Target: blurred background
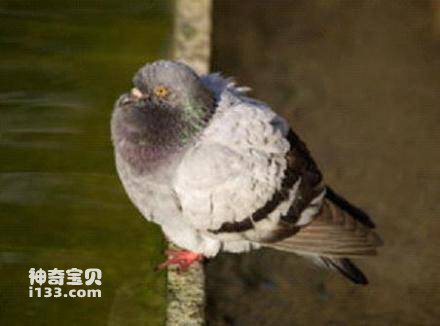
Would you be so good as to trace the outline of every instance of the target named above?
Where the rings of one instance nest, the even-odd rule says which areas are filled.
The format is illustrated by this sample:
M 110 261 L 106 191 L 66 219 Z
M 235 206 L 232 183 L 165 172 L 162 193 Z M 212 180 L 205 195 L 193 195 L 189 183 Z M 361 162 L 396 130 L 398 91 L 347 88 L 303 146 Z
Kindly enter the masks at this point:
M 236 77 L 239 83 L 253 88 L 252 96 L 267 102 L 278 112 L 286 117 L 308 146 L 333 188 L 373 215 L 385 244 L 377 258 L 358 262 L 372 283 L 366 287 L 354 286 L 337 274 L 318 269 L 302 258 L 265 249 L 245 255 L 224 254 L 207 264 L 208 325 L 437 325 L 440 318 L 439 233 L 440 147 L 440 5 L 438 1 L 313 0 L 251 1 L 217 0 L 213 8 L 213 49 L 212 70 Z M 163 325 L 165 313 L 165 274 L 152 271 L 163 258 L 164 241 L 157 227 L 145 221 L 129 202 L 116 176 L 109 134 L 109 120 L 115 98 L 130 88 L 132 74 L 147 61 L 170 56 L 172 24 L 172 1 L 131 1 L 1 1 L 0 5 L 0 325 Z M 102 299 L 28 298 L 28 272 L 31 267 L 44 269 L 99 268 L 103 270 Z
M 306 143 L 322 169 L 329 184 L 372 215 L 385 242 L 378 257 L 357 262 L 370 279 L 370 285 L 362 287 L 352 285 L 336 273 L 320 270 L 301 258 L 269 250 L 243 255 L 224 255 L 208 264 L 208 317 L 213 325 L 438 325 L 440 318 L 440 225 L 439 221 L 440 167 L 440 21 L 438 1 L 342 1 L 337 0 L 243 1 L 214 1 L 214 69 L 237 77 L 238 82 L 254 88 L 251 95 L 268 102 L 275 110 L 285 116 Z
M 145 221 L 128 200 L 120 184 L 114 168 L 113 155 L 109 132 L 110 116 L 114 102 L 120 94 L 129 90 L 134 72 L 145 63 L 168 55 L 172 28 L 172 6 L 166 1 L 97 1 L 2 1 L 0 5 L 0 274 L 0 325 L 162 325 L 165 317 L 166 273 L 154 273 L 153 269 L 163 258 L 162 253 L 165 245 L 158 227 Z M 101 298 L 28 298 L 29 281 L 28 272 L 31 267 L 38 269 L 100 268 L 103 273 Z M 75 287 L 63 286 L 63 292 Z

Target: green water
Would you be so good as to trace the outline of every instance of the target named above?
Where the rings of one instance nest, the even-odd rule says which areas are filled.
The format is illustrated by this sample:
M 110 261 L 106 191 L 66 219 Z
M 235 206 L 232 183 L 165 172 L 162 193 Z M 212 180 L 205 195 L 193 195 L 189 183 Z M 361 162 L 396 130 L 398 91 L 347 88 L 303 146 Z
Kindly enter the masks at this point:
M 155 325 L 163 323 L 165 304 L 165 275 L 152 270 L 163 258 L 164 241 L 158 228 L 146 222 L 129 202 L 116 176 L 109 134 L 109 120 L 113 103 L 120 93 L 131 88 L 131 76 L 144 62 L 166 56 L 171 32 L 171 7 L 162 1 L 0 1 L 0 325 Z M 31 267 L 47 269 L 99 268 L 103 271 L 102 298 L 29 298 L 28 272 Z M 74 287 L 65 285 L 61 288 L 66 291 Z

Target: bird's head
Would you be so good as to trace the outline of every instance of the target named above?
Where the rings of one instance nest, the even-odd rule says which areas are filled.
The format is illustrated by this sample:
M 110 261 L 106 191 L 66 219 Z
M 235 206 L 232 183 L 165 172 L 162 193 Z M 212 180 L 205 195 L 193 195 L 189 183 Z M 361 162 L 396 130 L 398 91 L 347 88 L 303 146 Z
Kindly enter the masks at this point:
M 130 92 L 121 96 L 115 104 L 112 120 L 112 136 L 115 146 L 122 143 L 140 147 L 149 152 L 155 157 L 159 157 L 164 153 L 177 150 L 192 140 L 206 126 L 214 111 L 215 107 L 214 98 L 210 91 L 204 86 L 199 77 L 192 69 L 185 64 L 173 61 L 165 61 L 161 60 L 143 66 L 135 75 L 133 79 L 134 88 Z
M 199 77 L 191 68 L 180 62 L 160 60 L 150 64 L 147 64 L 138 71 L 133 78 L 134 90 L 137 95 L 149 97 L 152 103 L 159 108 L 164 107 L 190 113 L 190 110 L 194 112 L 203 111 L 212 109 L 213 103 L 213 98 L 211 94 L 202 83 Z

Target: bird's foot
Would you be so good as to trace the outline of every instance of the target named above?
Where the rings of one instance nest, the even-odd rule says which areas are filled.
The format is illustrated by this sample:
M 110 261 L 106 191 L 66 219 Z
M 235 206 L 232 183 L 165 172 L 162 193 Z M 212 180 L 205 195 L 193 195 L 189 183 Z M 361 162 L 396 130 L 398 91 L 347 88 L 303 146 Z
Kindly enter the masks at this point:
M 203 255 L 201 254 L 185 250 L 166 250 L 165 253 L 168 257 L 168 258 L 165 262 L 161 263 L 158 267 L 159 270 L 163 269 L 170 265 L 178 265 L 180 270 L 186 270 L 194 262 L 203 260 Z

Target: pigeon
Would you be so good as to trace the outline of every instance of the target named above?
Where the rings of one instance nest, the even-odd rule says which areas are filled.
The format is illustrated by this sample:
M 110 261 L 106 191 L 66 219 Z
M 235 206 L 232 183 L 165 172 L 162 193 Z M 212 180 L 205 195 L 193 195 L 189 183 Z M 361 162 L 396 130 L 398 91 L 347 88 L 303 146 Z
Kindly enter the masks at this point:
M 368 284 L 367 278 L 350 259 L 375 255 L 382 242 L 379 236 L 373 231 L 374 225 L 371 219 L 365 212 L 351 204 L 328 186 L 305 144 L 290 127 L 288 123 L 265 103 L 247 96 L 248 88 L 237 86 L 233 80 L 218 73 L 198 75 L 187 65 L 179 61 L 160 60 L 144 65 L 133 77 L 134 87 L 116 101 L 111 120 L 111 135 L 114 148 L 116 169 L 128 197 L 147 220 L 158 224 L 167 238 L 183 250 L 167 251 L 168 259 L 160 267 L 171 265 L 186 269 L 194 262 L 214 257 L 220 252 L 241 253 L 262 248 L 271 248 L 301 255 L 324 267 L 336 270 L 356 284 Z

